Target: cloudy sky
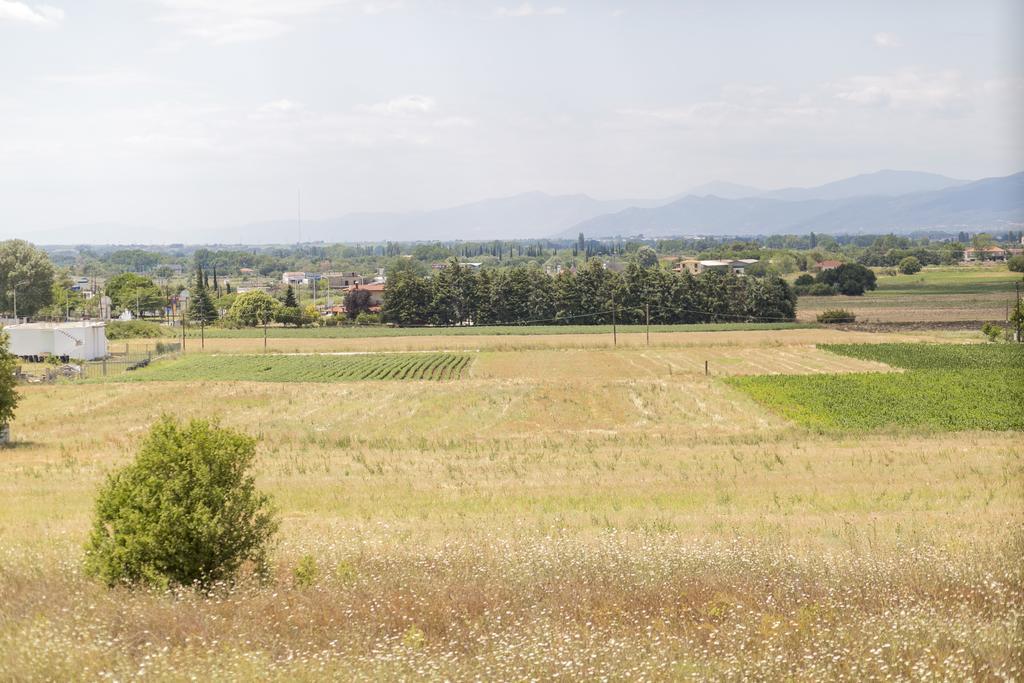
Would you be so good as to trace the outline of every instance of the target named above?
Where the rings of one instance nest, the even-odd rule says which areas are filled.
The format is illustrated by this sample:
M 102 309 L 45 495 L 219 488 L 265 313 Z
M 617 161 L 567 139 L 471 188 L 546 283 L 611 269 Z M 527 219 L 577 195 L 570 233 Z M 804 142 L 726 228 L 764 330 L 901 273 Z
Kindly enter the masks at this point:
M 1024 169 L 1024 14 L 1017 0 L 862 2 L 795 1 L 757 2 L 494 0 L 0 0 L 0 237 L 48 235 L 65 226 L 102 222 L 187 230 L 293 216 L 300 187 L 304 217 L 330 218 L 352 211 L 401 211 L 427 209 L 534 190 L 609 198 L 667 196 L 715 179 L 767 187 L 810 185 L 883 168 L 925 170 L 965 178 L 1003 175 Z

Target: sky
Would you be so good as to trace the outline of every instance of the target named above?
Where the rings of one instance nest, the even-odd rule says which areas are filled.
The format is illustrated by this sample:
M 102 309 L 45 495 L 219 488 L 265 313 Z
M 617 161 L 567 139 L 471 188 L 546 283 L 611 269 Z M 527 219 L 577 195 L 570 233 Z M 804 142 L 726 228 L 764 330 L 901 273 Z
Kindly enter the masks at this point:
M 974 179 L 1024 170 L 1024 3 L 1013 0 L 858 2 L 777 0 L 772 2 L 497 0 L 0 0 L 0 237 L 52 236 L 72 226 L 102 223 L 122 224 L 126 241 L 149 229 L 194 230 L 294 217 L 300 208 L 304 219 L 326 219 L 357 211 L 418 211 L 536 190 L 555 194 L 584 193 L 601 199 L 664 197 L 715 179 L 768 188 L 814 185 L 883 168 L 918 170 Z

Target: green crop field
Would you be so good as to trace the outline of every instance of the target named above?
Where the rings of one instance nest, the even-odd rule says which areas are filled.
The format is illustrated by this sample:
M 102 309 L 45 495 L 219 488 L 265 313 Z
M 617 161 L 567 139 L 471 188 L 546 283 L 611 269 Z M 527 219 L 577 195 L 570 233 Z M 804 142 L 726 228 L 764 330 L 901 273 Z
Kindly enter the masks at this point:
M 800 376 L 760 376 L 728 379 L 728 383 L 790 419 L 811 427 L 849 429 L 878 429 L 892 426 L 949 430 L 1024 430 L 1024 350 L 1013 345 L 891 344 L 866 345 L 822 345 L 832 352 L 864 360 L 875 360 L 909 370 L 902 373 L 823 374 Z
M 962 295 L 1001 294 L 1013 290 L 1013 283 L 1021 281 L 1021 274 L 1009 271 L 1005 266 L 951 267 L 929 267 L 913 275 L 878 275 L 878 289 L 868 295 L 873 298 L 899 296 L 914 294 L 945 295 Z
M 425 353 L 419 354 L 394 353 L 390 354 L 345 354 L 193 355 L 154 364 L 146 368 L 119 376 L 116 381 L 191 381 L 202 380 L 225 381 L 311 382 L 334 382 L 372 380 L 439 380 L 458 379 L 473 358 L 468 354 L 446 353 Z
M 1008 370 L 1024 370 L 1024 344 L 940 344 L 918 343 L 882 343 L 877 344 L 820 344 L 819 348 L 838 354 L 864 360 L 877 361 L 896 367 L 910 369 L 963 370 L 971 369 Z
M 861 296 L 801 296 L 798 305 L 798 317 L 802 320 L 814 320 L 817 314 L 828 308 L 844 308 L 858 315 L 858 322 L 948 322 L 952 321 L 1005 320 L 1007 310 L 1014 297 L 1014 284 L 1022 280 L 1020 273 L 1010 272 L 1004 264 L 993 264 L 986 266 L 929 267 L 914 275 L 878 275 L 878 288 Z

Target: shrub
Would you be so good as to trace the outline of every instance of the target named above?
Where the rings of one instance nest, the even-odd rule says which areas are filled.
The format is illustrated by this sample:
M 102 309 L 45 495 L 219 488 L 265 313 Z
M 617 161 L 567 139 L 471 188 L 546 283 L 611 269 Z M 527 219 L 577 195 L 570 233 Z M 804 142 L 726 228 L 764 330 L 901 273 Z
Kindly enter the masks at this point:
M 85 571 L 111 585 L 144 583 L 161 587 L 172 585 L 206 585 L 233 578 L 247 561 L 261 572 L 265 567 L 267 546 L 278 525 L 269 497 L 257 491 L 250 470 L 255 454 L 255 439 L 204 420 L 194 420 L 183 426 L 171 417 L 164 417 L 153 426 L 132 463 L 109 475 L 96 500 L 94 525 L 86 546 Z
M 901 274 L 911 275 L 920 272 L 923 266 L 915 256 L 909 256 L 902 259 L 899 263 L 898 269 Z
M 981 328 L 982 333 L 987 337 L 989 342 L 995 342 L 999 340 L 1000 336 L 1004 335 L 1003 327 L 987 322 Z
M 170 336 L 174 333 L 168 328 L 152 321 L 134 320 L 130 321 L 112 321 L 107 323 L 105 328 L 107 340 L 120 340 L 142 338 L 154 338 Z
M 828 309 L 817 315 L 817 322 L 822 323 L 830 324 L 837 323 L 850 323 L 855 322 L 856 318 L 855 314 L 845 309 Z
M 794 282 L 795 285 L 800 286 L 808 286 L 813 285 L 815 281 L 814 276 L 808 273 L 804 273 L 799 275 Z
M 813 296 L 831 296 L 836 293 L 833 287 L 824 283 L 817 283 L 810 286 L 807 290 L 807 294 Z
M 1008 263 L 1008 267 L 1011 272 L 1017 272 L 1024 273 L 1024 255 L 1015 255 L 1009 259 Z
M 380 324 L 381 320 L 380 315 L 366 312 L 360 312 L 355 321 L 359 325 L 375 325 Z
M 316 581 L 319 574 L 318 566 L 316 560 L 312 555 L 307 554 L 302 556 L 294 570 L 294 581 L 296 586 L 303 587 L 307 587 L 313 585 Z

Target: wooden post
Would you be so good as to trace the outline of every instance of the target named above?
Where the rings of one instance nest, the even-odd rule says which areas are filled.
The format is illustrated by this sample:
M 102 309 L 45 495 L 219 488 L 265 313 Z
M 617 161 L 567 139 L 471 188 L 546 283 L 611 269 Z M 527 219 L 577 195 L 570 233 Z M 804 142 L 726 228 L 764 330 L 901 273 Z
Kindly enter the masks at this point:
M 704 364 L 705 368 L 705 374 L 706 376 L 709 375 L 709 363 L 706 359 Z
M 646 318 L 646 343 L 648 347 L 650 344 L 650 320 L 649 303 L 645 304 Z
M 617 346 L 617 337 L 616 314 L 616 307 L 613 302 L 612 314 L 613 332 L 613 346 Z

